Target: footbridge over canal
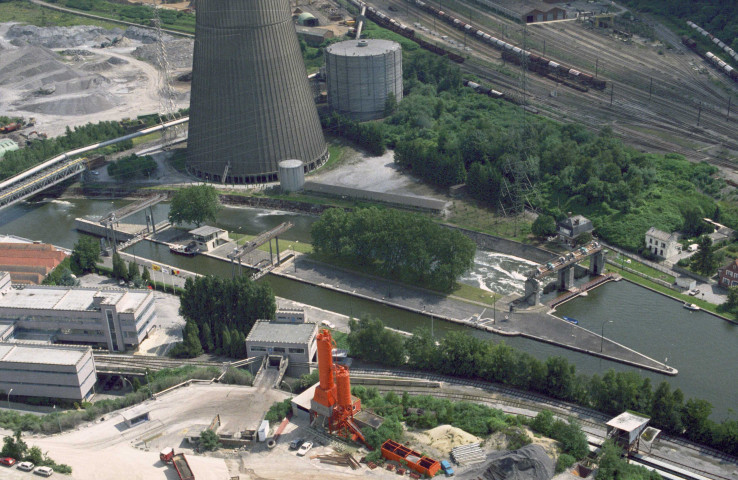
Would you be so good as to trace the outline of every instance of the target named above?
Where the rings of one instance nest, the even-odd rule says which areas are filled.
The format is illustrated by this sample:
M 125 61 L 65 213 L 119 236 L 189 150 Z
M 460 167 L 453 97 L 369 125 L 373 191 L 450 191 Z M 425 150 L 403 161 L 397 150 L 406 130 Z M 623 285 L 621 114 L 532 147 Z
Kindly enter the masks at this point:
M 604 251 L 598 242 L 594 241 L 589 243 L 563 255 L 552 259 L 548 262 L 538 267 L 529 274 L 525 284 L 525 301 L 532 306 L 540 304 L 542 289 L 542 279 L 553 274 L 557 274 L 557 290 L 562 291 L 567 291 L 573 288 L 575 268 L 582 261 L 590 259 L 588 272 L 590 276 L 598 276 L 603 273 L 605 265 Z

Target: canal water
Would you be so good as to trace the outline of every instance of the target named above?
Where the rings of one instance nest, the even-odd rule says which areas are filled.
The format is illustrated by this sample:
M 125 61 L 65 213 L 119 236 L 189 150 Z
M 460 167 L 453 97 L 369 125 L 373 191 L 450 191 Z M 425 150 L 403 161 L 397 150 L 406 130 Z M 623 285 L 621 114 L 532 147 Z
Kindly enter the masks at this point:
M 577 318 L 583 327 L 599 333 L 604 326 L 605 336 L 677 368 L 680 373 L 674 378 L 640 370 L 641 374 L 650 377 L 654 385 L 665 379 L 674 387 L 681 388 L 686 397 L 704 398 L 715 406 L 713 418 L 720 421 L 735 407 L 738 394 L 738 327 L 703 312 L 689 312 L 680 303 L 627 282 L 610 283 L 560 307 L 557 314 Z M 0 233 L 16 235 L 72 248 L 79 235 L 73 228 L 75 217 L 97 218 L 131 202 L 124 200 L 102 200 L 72 199 L 16 205 L 0 212 Z M 365 313 L 381 318 L 388 326 L 407 331 L 423 326 L 430 327 L 428 318 L 368 301 L 269 275 L 260 281 L 268 281 L 277 295 L 348 315 L 358 316 Z M 281 238 L 285 245 L 295 241 L 310 241 L 309 228 L 317 218 L 301 214 L 237 207 L 224 207 L 219 214 L 217 225 L 230 231 L 255 235 L 289 219 L 295 226 Z M 525 275 L 535 263 L 489 251 L 477 251 L 474 268 L 461 278 L 464 283 L 505 294 L 521 292 Z M 576 365 L 578 372 L 587 374 L 602 373 L 611 368 L 619 371 L 633 368 L 543 343 L 521 338 L 506 338 L 435 319 L 432 328 L 438 337 L 450 331 L 465 330 L 475 336 L 508 343 L 541 359 L 556 355 L 565 357 Z M 127 252 L 203 274 L 231 275 L 231 265 L 202 256 L 188 257 L 171 255 L 167 247 L 148 242 L 140 242 Z M 154 206 L 155 219 L 159 222 L 167 217 L 168 204 Z M 126 219 L 130 223 L 145 223 L 143 212 Z

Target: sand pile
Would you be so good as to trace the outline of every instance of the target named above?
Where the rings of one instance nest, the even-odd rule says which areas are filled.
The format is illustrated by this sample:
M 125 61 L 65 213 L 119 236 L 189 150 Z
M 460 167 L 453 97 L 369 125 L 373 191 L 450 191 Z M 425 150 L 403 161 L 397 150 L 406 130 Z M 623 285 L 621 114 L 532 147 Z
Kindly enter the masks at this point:
M 5 51 L 0 56 L 0 84 L 19 93 L 19 97 L 13 104 L 18 110 L 59 115 L 85 115 L 110 109 L 119 104 L 120 100 L 108 91 L 110 82 L 106 78 L 96 74 L 83 72 L 63 63 L 57 54 L 45 48 L 32 46 L 27 46 Z
M 481 439 L 458 428 L 447 425 L 440 425 L 432 429 L 421 432 L 416 432 L 412 434 L 418 442 L 429 445 L 438 451 L 448 453 L 454 448 L 458 446 L 474 443 L 482 443 Z

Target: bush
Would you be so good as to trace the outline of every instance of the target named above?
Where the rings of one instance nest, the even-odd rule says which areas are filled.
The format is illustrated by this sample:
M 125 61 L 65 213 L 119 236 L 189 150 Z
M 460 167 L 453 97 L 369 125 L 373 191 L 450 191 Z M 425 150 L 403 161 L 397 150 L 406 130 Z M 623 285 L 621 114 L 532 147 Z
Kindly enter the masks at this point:
M 206 429 L 201 433 L 200 438 L 199 445 L 206 451 L 214 451 L 221 447 L 218 437 L 212 430 Z
M 559 455 L 556 463 L 555 470 L 556 473 L 562 473 L 573 465 L 577 461 L 574 457 L 568 454 L 563 453 Z
M 508 441 L 507 449 L 512 450 L 516 450 L 532 442 L 531 438 L 527 435 L 525 431 L 518 427 L 512 427 L 504 431 Z
M 249 371 L 237 368 L 229 367 L 226 372 L 224 376 L 221 380 L 222 383 L 248 386 L 252 385 L 253 377 Z
M 288 414 L 291 410 L 291 397 L 281 402 L 275 402 L 270 408 L 265 417 L 265 419 L 271 422 L 281 422 Z

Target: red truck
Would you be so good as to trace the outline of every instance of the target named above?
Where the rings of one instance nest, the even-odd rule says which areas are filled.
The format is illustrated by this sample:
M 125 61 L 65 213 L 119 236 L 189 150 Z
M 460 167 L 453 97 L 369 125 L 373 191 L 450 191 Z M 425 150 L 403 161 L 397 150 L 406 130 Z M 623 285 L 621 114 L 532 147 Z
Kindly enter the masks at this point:
M 160 452 L 160 459 L 165 463 L 171 463 L 174 467 L 180 479 L 181 480 L 195 480 L 195 477 L 183 453 L 175 454 L 173 448 L 168 447 Z

